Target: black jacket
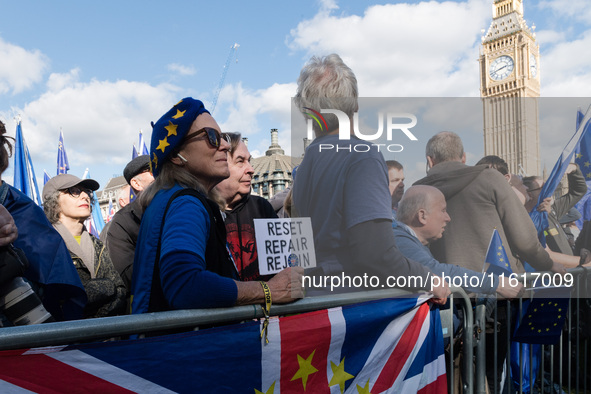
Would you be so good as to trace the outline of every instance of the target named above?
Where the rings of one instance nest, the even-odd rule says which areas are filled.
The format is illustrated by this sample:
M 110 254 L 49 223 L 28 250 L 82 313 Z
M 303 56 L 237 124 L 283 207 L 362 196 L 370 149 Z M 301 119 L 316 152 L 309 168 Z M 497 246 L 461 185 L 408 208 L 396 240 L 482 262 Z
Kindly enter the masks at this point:
M 231 210 L 225 210 L 226 217 L 225 221 L 228 245 L 242 281 L 257 280 L 261 279 L 258 267 L 258 259 L 254 226 L 253 219 L 262 218 L 278 218 L 271 204 L 265 199 L 261 197 L 248 195 L 244 198 Z
M 105 228 L 101 236 L 104 241 L 106 249 L 107 250 L 115 268 L 120 275 L 127 289 L 130 290 L 132 277 L 134 256 L 141 220 L 143 212 L 138 198 L 131 203 L 119 210 Z

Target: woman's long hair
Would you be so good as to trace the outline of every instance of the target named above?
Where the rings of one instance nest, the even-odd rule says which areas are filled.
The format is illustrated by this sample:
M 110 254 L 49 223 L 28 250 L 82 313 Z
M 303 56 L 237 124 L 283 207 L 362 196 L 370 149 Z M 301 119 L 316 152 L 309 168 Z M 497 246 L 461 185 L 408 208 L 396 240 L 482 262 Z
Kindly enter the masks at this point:
M 172 188 L 175 184 L 179 184 L 184 187 L 194 189 L 200 192 L 219 205 L 221 210 L 225 206 L 225 202 L 217 193 L 214 188 L 208 192 L 198 179 L 183 167 L 176 165 L 170 161 L 165 161 L 162 165 L 159 175 L 155 179 L 153 183 L 148 186 L 145 190 L 141 192 L 139 199 L 141 207 L 145 210 L 151 202 L 158 191 Z

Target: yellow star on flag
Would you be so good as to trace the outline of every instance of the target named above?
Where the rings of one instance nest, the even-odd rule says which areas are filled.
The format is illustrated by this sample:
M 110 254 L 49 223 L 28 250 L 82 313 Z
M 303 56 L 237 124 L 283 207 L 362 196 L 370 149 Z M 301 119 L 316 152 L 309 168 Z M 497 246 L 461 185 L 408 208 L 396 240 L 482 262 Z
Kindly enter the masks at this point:
M 339 385 L 341 394 L 344 392 L 345 382 L 355 377 L 347 372 L 345 372 L 344 365 L 345 358 L 343 358 L 339 365 L 337 365 L 331 361 L 331 367 L 333 374 L 328 386 L 332 386 L 337 384 Z
M 371 394 L 370 390 L 369 389 L 369 380 L 368 378 L 366 385 L 363 387 L 362 387 L 357 384 L 357 390 L 359 394 Z
M 291 382 L 297 379 L 302 379 L 302 383 L 305 392 L 306 386 L 309 375 L 310 375 L 318 371 L 312 364 L 312 360 L 315 353 L 315 349 L 306 360 L 298 354 L 297 356 L 298 360 L 299 368 L 295 375 L 291 378 Z
M 591 178 L 591 173 L 587 173 L 586 176 L 586 178 Z
M 163 153 L 165 151 L 166 147 L 170 145 L 167 141 L 167 137 L 166 136 L 163 140 L 159 140 L 159 144 L 156 149 L 160 149 Z
M 576 158 L 579 159 L 577 158 L 582 158 L 582 154 L 578 153 L 580 154 L 576 154 Z
M 584 165 L 585 167 L 589 167 L 591 164 L 590 162 L 585 162 Z
M 154 156 L 151 162 L 155 163 L 154 164 L 154 168 L 156 168 L 157 167 L 158 159 L 155 152 L 153 152 L 153 156 Z
M 167 131 L 168 129 L 168 133 L 167 137 L 171 136 L 172 135 L 177 135 L 177 129 L 178 125 L 173 124 L 170 120 L 169 122 L 169 125 L 164 127 Z
M 274 394 L 274 390 L 275 382 L 273 382 L 273 383 L 266 392 L 263 393 L 263 392 L 256 389 L 254 390 L 255 392 L 255 394 Z

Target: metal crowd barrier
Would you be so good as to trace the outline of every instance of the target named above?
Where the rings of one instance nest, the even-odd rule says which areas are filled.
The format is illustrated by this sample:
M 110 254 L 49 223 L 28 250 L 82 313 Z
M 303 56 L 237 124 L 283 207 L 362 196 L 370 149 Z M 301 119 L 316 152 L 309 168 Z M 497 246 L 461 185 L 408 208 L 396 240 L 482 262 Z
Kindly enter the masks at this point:
M 203 325 L 227 323 L 265 317 L 260 305 L 250 305 L 230 308 L 183 310 L 110 317 L 14 327 L 5 327 L 0 329 L 0 350 L 4 350 L 63 345 L 114 338 L 143 333 L 180 329 L 191 330 Z M 451 307 L 441 311 L 444 336 L 450 339 L 448 358 L 448 386 L 451 393 L 454 380 L 454 344 L 453 309 L 455 304 L 459 304 L 464 316 L 462 328 L 462 348 L 463 356 L 462 375 L 463 393 L 473 393 L 473 337 L 474 329 L 471 303 L 466 293 L 460 288 L 452 287 Z M 310 297 L 285 305 L 273 305 L 269 314 L 274 316 L 300 313 L 385 298 L 402 297 L 413 293 L 397 289 L 386 289 L 355 293 Z
M 591 344 L 589 340 L 590 332 L 585 333 L 587 337 L 582 338 L 580 308 L 583 302 L 589 302 L 584 298 L 590 295 L 582 293 L 586 282 L 591 289 L 591 270 L 580 267 L 568 270 L 573 276 L 573 292 L 570 299 L 565 326 L 561 333 L 559 343 L 552 345 L 541 345 L 541 359 L 539 367 L 535 370 L 531 362 L 529 364 L 529 378 L 535 373 L 536 377 L 533 383 L 530 378 L 527 390 L 524 389 L 524 377 L 523 364 L 526 357 L 533 358 L 533 351 L 531 345 L 528 352 L 520 351 L 519 370 L 518 386 L 506 391 L 512 384 L 510 370 L 511 360 L 510 341 L 499 343 L 497 329 L 500 317 L 504 317 L 506 322 L 503 326 L 507 337 L 511 338 L 514 326 L 511 322 L 512 308 L 517 308 L 517 319 L 522 315 L 522 307 L 523 299 L 510 303 L 506 301 L 497 301 L 497 306 L 507 303 L 506 316 L 497 316 L 497 308 L 494 309 L 492 326 L 494 346 L 495 351 L 493 355 L 486 354 L 486 335 L 480 335 L 475 342 L 475 373 L 474 392 L 479 394 L 508 392 L 553 393 L 587 393 L 591 388 L 588 382 L 591 377 Z M 497 352 L 500 346 L 507 346 L 507 357 L 504 362 L 505 378 L 502 388 L 496 381 L 488 382 L 489 390 L 487 392 L 486 369 L 486 359 L 492 360 L 494 364 L 493 376 L 497 376 Z M 475 307 L 475 326 L 477 331 L 486 327 L 485 314 L 485 309 L 483 305 Z M 531 284 L 533 280 L 540 277 L 533 274 L 526 274 L 526 284 Z M 591 326 L 586 328 L 591 331 Z M 558 356 L 558 362 L 554 361 Z

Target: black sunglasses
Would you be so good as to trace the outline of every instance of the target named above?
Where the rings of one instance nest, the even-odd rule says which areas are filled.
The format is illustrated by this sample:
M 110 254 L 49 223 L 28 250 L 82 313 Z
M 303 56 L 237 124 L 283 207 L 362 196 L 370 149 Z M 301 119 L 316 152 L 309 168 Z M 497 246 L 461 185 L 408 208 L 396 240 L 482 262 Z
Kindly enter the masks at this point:
M 85 188 L 81 188 L 77 186 L 76 186 L 68 188 L 64 190 L 73 197 L 78 198 L 81 194 L 82 192 L 86 193 L 91 199 L 93 196 L 93 191 L 90 189 Z
M 213 128 L 208 127 L 204 127 L 186 138 L 184 142 L 185 144 L 199 135 L 206 132 L 208 143 L 214 148 L 219 148 L 221 144 L 222 135 L 219 131 Z M 223 137 L 227 142 L 229 137 L 225 136 Z

